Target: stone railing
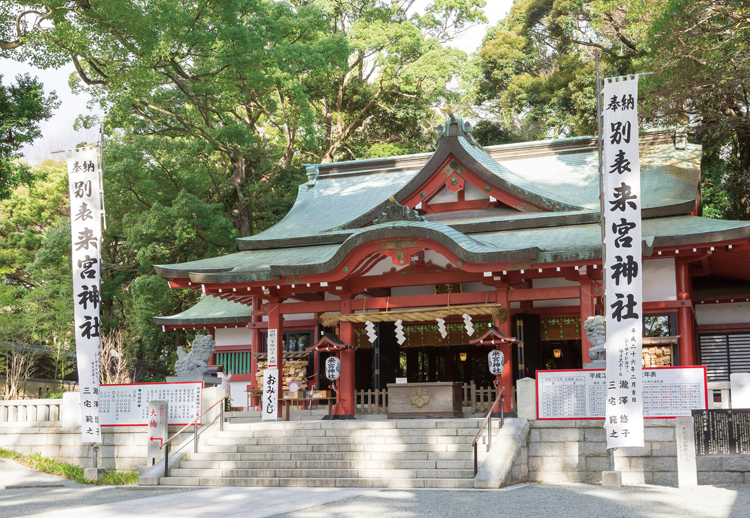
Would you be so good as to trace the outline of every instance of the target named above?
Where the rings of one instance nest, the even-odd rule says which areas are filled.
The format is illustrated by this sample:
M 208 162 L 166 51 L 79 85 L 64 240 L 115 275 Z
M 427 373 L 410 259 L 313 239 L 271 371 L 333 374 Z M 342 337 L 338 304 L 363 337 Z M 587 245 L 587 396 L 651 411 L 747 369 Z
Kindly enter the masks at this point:
M 707 382 L 708 396 L 708 408 L 731 409 L 731 393 L 730 382 Z M 721 398 L 717 402 L 715 399 L 717 392 Z
M 49 421 L 56 421 L 60 420 L 62 399 L 27 399 L 23 400 L 7 400 L 0 401 L 0 423 L 7 422 L 26 422 Z

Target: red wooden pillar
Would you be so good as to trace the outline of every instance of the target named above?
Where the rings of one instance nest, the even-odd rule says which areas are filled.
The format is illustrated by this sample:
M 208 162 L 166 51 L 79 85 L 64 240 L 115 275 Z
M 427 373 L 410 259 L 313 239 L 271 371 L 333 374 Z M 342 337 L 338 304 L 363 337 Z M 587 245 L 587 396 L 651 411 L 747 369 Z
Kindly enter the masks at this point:
M 505 394 L 503 410 L 507 413 L 513 411 L 514 405 L 514 388 L 512 358 L 512 346 L 509 344 L 499 344 L 498 347 L 504 356 L 505 366 L 502 374 L 497 377 L 498 391 L 501 387 L 505 387 Z M 506 336 L 511 338 L 511 324 L 510 305 L 508 299 L 508 288 L 498 288 L 496 295 L 496 302 L 507 309 L 507 319 L 503 322 L 494 322 L 500 332 Z M 493 410 L 493 412 L 499 412 L 499 403 Z
M 679 362 L 681 366 L 696 365 L 694 350 L 694 330 L 692 310 L 691 305 L 679 308 L 677 313 L 679 341 Z M 685 260 L 675 258 L 676 274 L 677 300 L 691 302 L 691 281 L 688 264 Z
M 582 366 L 587 363 L 591 362 L 588 356 L 589 350 L 592 346 L 586 334 L 583 330 L 583 326 L 587 318 L 595 316 L 594 285 L 588 277 L 580 280 L 580 323 L 582 350 Z
M 261 330 L 252 326 L 253 323 L 262 322 L 262 316 L 253 314 L 251 318 L 251 323 L 247 324 L 250 329 L 251 339 L 251 378 L 249 384 L 252 390 L 258 390 L 261 388 L 261 384 L 257 380 L 257 362 L 256 353 L 262 352 L 262 347 Z M 257 296 L 252 299 L 251 307 L 253 312 L 259 311 L 261 302 Z M 251 403 L 254 399 L 250 398 Z M 258 405 L 257 410 L 261 409 Z
M 268 325 L 268 330 L 277 329 L 277 354 L 278 372 L 279 374 L 276 388 L 279 400 L 277 417 L 282 418 L 282 405 L 281 400 L 283 396 L 282 379 L 283 381 L 283 355 L 284 349 L 283 326 L 283 316 L 280 309 L 281 303 L 278 299 L 273 300 L 269 300 Z
M 353 349 L 345 349 L 340 351 L 339 355 L 341 363 L 341 370 L 340 377 L 338 381 L 338 404 L 336 410 L 336 415 L 355 416 L 356 405 L 355 380 L 355 360 L 354 356 L 355 352 Z M 352 323 L 348 322 L 340 322 L 339 337 L 345 344 L 352 346 L 355 342 L 354 327 Z M 350 298 L 342 296 L 341 301 L 340 312 L 342 315 L 352 313 L 352 303 Z

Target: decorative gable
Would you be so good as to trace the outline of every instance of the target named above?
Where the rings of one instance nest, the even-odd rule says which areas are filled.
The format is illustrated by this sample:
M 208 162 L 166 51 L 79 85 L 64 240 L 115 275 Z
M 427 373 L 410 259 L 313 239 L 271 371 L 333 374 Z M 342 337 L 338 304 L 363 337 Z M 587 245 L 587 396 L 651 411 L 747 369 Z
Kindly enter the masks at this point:
M 404 205 L 411 207 L 425 214 L 438 214 L 447 212 L 487 210 L 494 209 L 510 212 L 537 212 L 546 210 L 531 204 L 518 197 L 506 192 L 486 181 L 479 175 L 473 171 L 454 155 L 450 154 L 437 170 L 421 187 L 418 192 L 414 193 L 404 201 Z

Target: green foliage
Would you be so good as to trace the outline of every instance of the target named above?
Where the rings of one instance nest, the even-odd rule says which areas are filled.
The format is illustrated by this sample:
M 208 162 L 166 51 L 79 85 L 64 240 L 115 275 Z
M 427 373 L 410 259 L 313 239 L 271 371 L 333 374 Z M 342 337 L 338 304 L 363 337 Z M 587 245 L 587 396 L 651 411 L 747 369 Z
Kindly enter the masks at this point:
M 35 470 L 58 476 L 84 484 L 97 485 L 127 485 L 136 484 L 139 476 L 138 473 L 119 472 L 115 471 L 107 470 L 104 477 L 95 481 L 89 481 L 84 478 L 84 468 L 71 464 L 44 457 L 39 453 L 34 453 L 27 456 L 11 450 L 0 448 L 0 457 L 10 459 Z
M 19 162 L 21 156 L 20 149 L 41 136 L 40 122 L 51 117 L 53 109 L 59 106 L 55 92 L 45 97 L 42 83 L 36 78 L 32 78 L 27 74 L 17 76 L 15 82 L 7 86 L 2 85 L 3 77 L 0 73 L 0 200 L 7 199 L 15 187 L 22 185 L 30 185 L 34 178 L 31 168 Z

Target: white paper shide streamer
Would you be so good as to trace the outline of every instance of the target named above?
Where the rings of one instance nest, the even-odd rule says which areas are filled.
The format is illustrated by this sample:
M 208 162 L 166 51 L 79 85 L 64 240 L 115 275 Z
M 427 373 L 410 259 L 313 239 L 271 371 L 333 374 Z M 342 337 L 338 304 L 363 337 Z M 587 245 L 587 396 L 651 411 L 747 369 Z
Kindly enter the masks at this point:
M 100 373 L 99 350 L 100 341 L 101 229 L 101 194 L 99 152 L 98 145 L 66 152 L 68 168 L 71 212 L 72 260 L 77 365 L 82 415 L 81 424 L 83 443 L 101 443 L 99 416 L 99 393 Z
M 641 199 L 637 112 L 638 90 L 638 76 L 605 79 L 603 93 L 603 147 L 605 259 L 606 378 L 607 382 L 605 427 L 608 448 L 644 446 L 642 388 L 642 244 Z

